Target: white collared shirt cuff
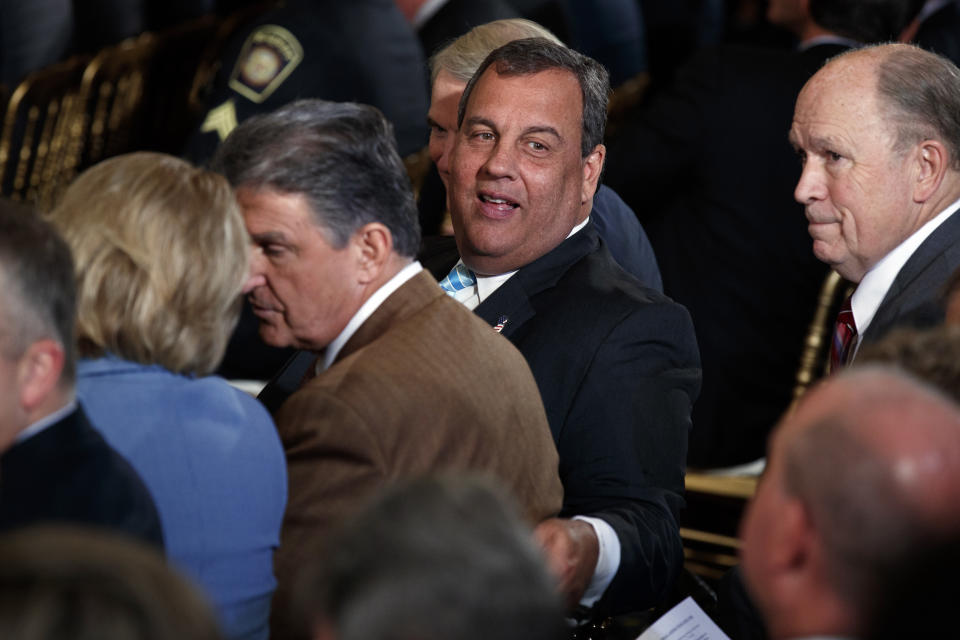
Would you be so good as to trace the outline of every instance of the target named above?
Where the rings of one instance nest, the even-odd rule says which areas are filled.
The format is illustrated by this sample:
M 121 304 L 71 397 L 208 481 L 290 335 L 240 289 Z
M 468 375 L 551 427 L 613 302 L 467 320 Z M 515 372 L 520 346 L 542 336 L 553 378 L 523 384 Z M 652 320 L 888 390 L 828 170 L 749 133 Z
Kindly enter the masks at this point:
M 597 564 L 591 580 L 580 602 L 581 606 L 590 607 L 600 599 L 616 574 L 619 567 L 621 556 L 621 546 L 617 535 L 611 525 L 599 518 L 584 516 L 574 516 L 573 519 L 586 522 L 592 526 L 598 538 L 599 550 Z

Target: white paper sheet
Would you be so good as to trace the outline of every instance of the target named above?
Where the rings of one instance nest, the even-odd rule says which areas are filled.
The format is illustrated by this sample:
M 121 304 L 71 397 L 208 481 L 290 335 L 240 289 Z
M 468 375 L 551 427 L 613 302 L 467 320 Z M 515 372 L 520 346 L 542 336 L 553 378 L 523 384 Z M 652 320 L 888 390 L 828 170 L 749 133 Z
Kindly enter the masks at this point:
M 730 640 L 696 603 L 690 596 L 681 602 L 661 617 L 642 634 L 636 640 Z

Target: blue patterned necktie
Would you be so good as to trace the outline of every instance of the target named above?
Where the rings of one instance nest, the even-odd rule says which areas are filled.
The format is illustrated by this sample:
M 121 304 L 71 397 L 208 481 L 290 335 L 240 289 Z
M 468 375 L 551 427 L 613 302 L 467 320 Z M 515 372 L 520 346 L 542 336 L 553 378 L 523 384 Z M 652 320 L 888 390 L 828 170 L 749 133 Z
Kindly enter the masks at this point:
M 439 284 L 442 289 L 451 297 L 455 296 L 456 292 L 472 286 L 476 283 L 476 278 L 474 273 L 462 263 L 458 263 L 444 279 Z

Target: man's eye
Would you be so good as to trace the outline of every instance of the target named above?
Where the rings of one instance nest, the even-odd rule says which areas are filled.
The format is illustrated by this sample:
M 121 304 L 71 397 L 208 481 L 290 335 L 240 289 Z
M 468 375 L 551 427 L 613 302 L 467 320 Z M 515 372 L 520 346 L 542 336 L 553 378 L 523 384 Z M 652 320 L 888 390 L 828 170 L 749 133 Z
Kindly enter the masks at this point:
M 285 251 L 282 247 L 275 245 L 266 245 L 262 246 L 262 250 L 265 256 L 270 257 L 276 257 L 281 255 Z
M 831 151 L 826 152 L 827 159 L 831 162 L 837 162 L 842 159 L 842 156 L 838 153 Z
M 530 148 L 536 151 L 546 151 L 548 148 L 543 144 L 539 142 L 535 141 L 529 141 L 528 144 Z
M 489 141 L 493 140 L 495 136 L 492 132 L 488 131 L 480 131 L 474 133 L 473 136 L 476 139 L 480 140 Z

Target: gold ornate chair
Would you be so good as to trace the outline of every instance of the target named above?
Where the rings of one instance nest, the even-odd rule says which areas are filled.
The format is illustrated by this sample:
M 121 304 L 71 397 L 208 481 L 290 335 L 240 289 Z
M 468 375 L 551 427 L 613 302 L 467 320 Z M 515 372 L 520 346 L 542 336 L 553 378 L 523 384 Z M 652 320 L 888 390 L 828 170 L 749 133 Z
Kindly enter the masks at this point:
M 844 279 L 832 269 L 827 275 L 821 288 L 813 318 L 809 326 L 796 376 L 792 402 L 789 411 L 812 384 L 826 375 L 829 362 L 830 345 L 835 319 L 843 302 L 855 286 Z
M 190 90 L 200 56 L 210 38 L 216 31 L 219 22 L 214 16 L 208 15 L 163 32 L 146 33 L 100 51 L 89 64 L 83 75 L 80 93 L 84 116 L 85 143 L 80 164 L 84 169 L 105 158 L 134 150 L 147 149 L 177 154 L 193 122 L 188 106 Z
M 81 76 L 89 58 L 75 57 L 66 61 L 31 73 L 15 88 L 7 103 L 0 140 L 0 185 L 4 196 L 30 203 L 42 209 L 50 206 L 58 194 L 76 175 L 82 138 L 79 89 Z
M 147 71 L 158 46 L 158 39 L 150 32 L 100 51 L 89 64 L 84 73 L 80 90 L 80 101 L 83 111 L 83 128 L 85 135 L 85 142 L 81 158 L 81 167 L 86 168 L 105 158 L 134 149 L 139 140 L 147 78 Z

